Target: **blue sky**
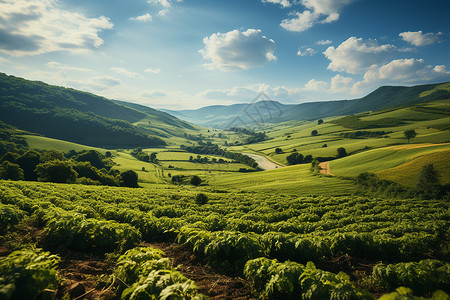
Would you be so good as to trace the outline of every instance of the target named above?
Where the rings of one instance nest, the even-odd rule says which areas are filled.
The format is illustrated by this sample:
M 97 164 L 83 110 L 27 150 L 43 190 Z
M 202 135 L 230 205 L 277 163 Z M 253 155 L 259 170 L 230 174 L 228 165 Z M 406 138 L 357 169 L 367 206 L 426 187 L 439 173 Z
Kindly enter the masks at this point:
M 271 99 L 286 103 L 358 98 L 383 85 L 410 85 L 450 81 L 449 13 L 450 5 L 447 0 L 249 0 L 70 0 L 0 0 L 0 72 L 87 91 L 110 98 L 138 103 L 158 108 L 178 109 L 202 107 L 208 105 L 250 102 L 261 92 L 265 92 Z

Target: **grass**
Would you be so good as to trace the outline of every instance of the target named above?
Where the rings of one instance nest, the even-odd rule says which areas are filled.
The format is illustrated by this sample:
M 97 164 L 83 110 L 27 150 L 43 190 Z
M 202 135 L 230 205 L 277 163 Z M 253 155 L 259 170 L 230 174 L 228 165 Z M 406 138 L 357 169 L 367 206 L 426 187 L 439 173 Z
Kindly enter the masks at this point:
M 392 168 L 397 167 L 423 155 L 428 155 L 435 152 L 440 152 L 450 150 L 450 143 L 444 144 L 410 144 L 386 147 L 378 149 L 371 150 L 353 155 L 330 162 L 331 173 L 338 176 L 354 177 L 364 172 L 378 172 L 387 170 Z M 410 173 L 409 175 L 417 178 L 418 173 Z
M 248 192 L 267 192 L 274 191 L 302 196 L 313 195 L 337 195 L 350 193 L 354 191 L 354 187 L 351 181 L 346 180 L 339 178 L 328 177 L 320 175 L 315 175 L 309 171 L 309 165 L 301 165 L 293 166 L 267 171 L 237 174 L 228 174 L 217 176 L 210 176 L 207 182 L 214 187 L 245 191 Z
M 411 174 L 418 175 L 422 167 L 427 164 L 432 163 L 439 174 L 441 184 L 450 184 L 450 150 L 443 150 L 420 156 L 411 158 L 409 161 L 401 165 L 375 173 L 381 178 L 391 180 L 406 186 L 413 187 L 417 182 L 418 177 Z
M 50 149 L 58 150 L 62 152 L 67 152 L 71 150 L 79 151 L 86 150 L 96 150 L 104 154 L 107 150 L 100 148 L 93 147 L 65 141 L 39 136 L 35 136 L 27 135 L 23 137 L 25 138 L 30 148 L 40 150 L 52 150 Z

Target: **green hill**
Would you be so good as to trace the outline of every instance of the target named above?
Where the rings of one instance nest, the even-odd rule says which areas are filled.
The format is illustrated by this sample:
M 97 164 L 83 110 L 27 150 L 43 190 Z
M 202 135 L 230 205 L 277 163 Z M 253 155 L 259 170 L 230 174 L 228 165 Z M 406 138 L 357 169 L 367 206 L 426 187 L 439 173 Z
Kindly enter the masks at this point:
M 165 141 L 161 139 L 160 132 L 131 124 L 144 120 L 150 120 L 156 128 L 164 126 L 191 129 L 190 125 L 167 114 L 149 108 L 144 111 L 141 111 L 115 103 L 108 99 L 88 93 L 72 89 L 54 86 L 40 82 L 28 80 L 0 73 L 0 120 L 21 129 L 44 135 L 48 137 L 82 144 L 90 146 L 111 148 L 118 147 L 134 147 L 138 146 L 147 147 L 165 145 Z
M 351 100 L 343 100 L 311 102 L 294 105 L 288 105 L 282 104 L 276 101 L 262 101 L 250 104 L 238 104 L 227 106 L 209 106 L 194 110 L 170 111 L 170 113 L 180 118 L 199 125 L 221 128 L 228 128 L 234 126 L 239 126 L 241 122 L 246 126 L 257 126 L 269 123 L 277 123 L 294 120 L 311 120 L 333 116 L 342 116 L 364 112 L 404 106 L 408 106 L 438 100 L 450 98 L 450 83 L 445 83 L 441 84 L 434 84 L 420 85 L 408 87 L 396 86 L 384 86 L 377 89 L 363 98 Z

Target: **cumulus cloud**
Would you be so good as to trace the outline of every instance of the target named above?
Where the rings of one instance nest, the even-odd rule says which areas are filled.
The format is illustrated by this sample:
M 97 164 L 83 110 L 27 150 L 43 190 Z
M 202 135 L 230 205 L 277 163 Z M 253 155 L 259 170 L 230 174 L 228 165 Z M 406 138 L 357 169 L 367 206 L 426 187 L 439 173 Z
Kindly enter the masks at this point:
M 394 45 L 386 44 L 380 46 L 376 40 L 363 40 L 362 38 L 350 37 L 336 48 L 332 46 L 327 48 L 327 49 L 323 54 L 331 61 L 328 67 L 329 70 L 336 71 L 344 71 L 351 74 L 363 73 L 373 65 L 382 63 L 397 49 Z
M 148 68 L 144 70 L 144 72 L 149 73 L 156 75 L 160 74 L 161 70 L 160 68 Z
M 134 72 L 128 70 L 124 68 L 111 67 L 110 69 L 118 74 L 124 75 L 124 76 L 132 78 L 143 78 L 143 76 L 141 74 Z
M 303 89 L 303 90 L 308 91 L 323 91 L 328 89 L 329 85 L 328 83 L 323 81 L 319 81 L 315 79 L 311 79 L 310 81 L 306 83 Z
M 441 34 L 442 36 L 442 32 L 434 33 L 428 33 L 424 34 L 420 31 L 414 32 L 409 31 L 407 32 L 403 32 L 398 35 L 405 41 L 415 46 L 424 46 L 433 44 L 439 41 L 440 37 Z
M 150 22 L 152 21 L 152 17 L 148 12 L 147 14 L 136 17 L 134 17 L 130 18 L 130 20 L 142 22 Z
M 56 51 L 61 51 L 79 52 L 89 50 L 100 47 L 104 42 L 98 35 L 103 29 L 111 29 L 113 25 L 108 18 L 101 16 L 97 18 L 90 18 L 82 14 L 62 9 L 58 7 L 58 0 L 16 0 L 14 1 L 4 1 L 0 2 L 0 41 L 0 51 L 14 56 L 33 55 Z
M 278 4 L 282 6 L 284 8 L 290 7 L 291 5 L 290 1 L 288 0 L 262 0 L 263 3 L 269 3 Z
M 303 12 L 295 12 L 291 18 L 286 19 L 282 21 L 281 26 L 287 30 L 292 31 L 301 32 L 307 30 L 316 24 L 321 23 L 330 23 L 338 20 L 340 16 L 340 12 L 342 8 L 350 3 L 355 0 L 300 0 L 299 3 L 306 8 Z
M 264 66 L 268 62 L 273 61 L 277 59 L 274 54 L 276 46 L 275 42 L 262 34 L 261 30 L 253 29 L 249 29 L 245 31 L 234 30 L 226 33 L 217 33 L 203 39 L 204 49 L 199 51 L 205 60 L 210 60 L 212 62 L 204 65 L 210 69 L 218 69 L 222 71 L 226 71 L 247 70 L 251 68 Z
M 355 84 L 354 91 L 356 92 L 362 89 L 385 84 L 413 84 L 425 82 L 442 81 L 446 81 L 450 80 L 450 73 L 444 65 L 438 65 L 434 67 L 425 63 L 423 59 L 418 59 L 412 58 L 410 59 L 397 59 L 379 67 L 375 66 L 366 72 L 363 80 Z
M 313 48 L 305 47 L 303 46 L 298 50 L 297 55 L 300 56 L 313 56 L 316 52 Z
M 332 43 L 332 41 L 330 40 L 320 40 L 315 43 L 318 45 L 327 45 Z

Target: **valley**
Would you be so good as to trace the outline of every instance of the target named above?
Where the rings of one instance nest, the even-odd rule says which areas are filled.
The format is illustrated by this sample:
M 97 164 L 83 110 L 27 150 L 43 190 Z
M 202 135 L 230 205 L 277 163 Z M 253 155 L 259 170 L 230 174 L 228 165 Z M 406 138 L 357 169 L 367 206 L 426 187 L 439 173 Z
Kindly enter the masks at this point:
M 106 99 L 73 90 L 3 76 L 0 121 L 0 298 L 11 299 L 34 297 L 67 299 L 176 299 L 448 299 L 449 264 L 450 106 L 450 83 L 403 88 L 381 88 L 366 97 L 353 101 L 350 108 L 328 113 L 309 114 L 310 118 L 292 118 L 291 107 L 277 119 L 244 128 L 216 126 L 206 127 L 192 117 L 185 120 L 145 106 Z M 34 91 L 20 95 L 11 88 L 33 87 Z M 375 98 L 380 94 L 391 99 L 379 107 Z M 221 113 L 226 107 L 207 108 L 211 116 Z M 54 95 L 42 102 L 36 95 Z M 397 298 L 407 292 L 409 298 Z

